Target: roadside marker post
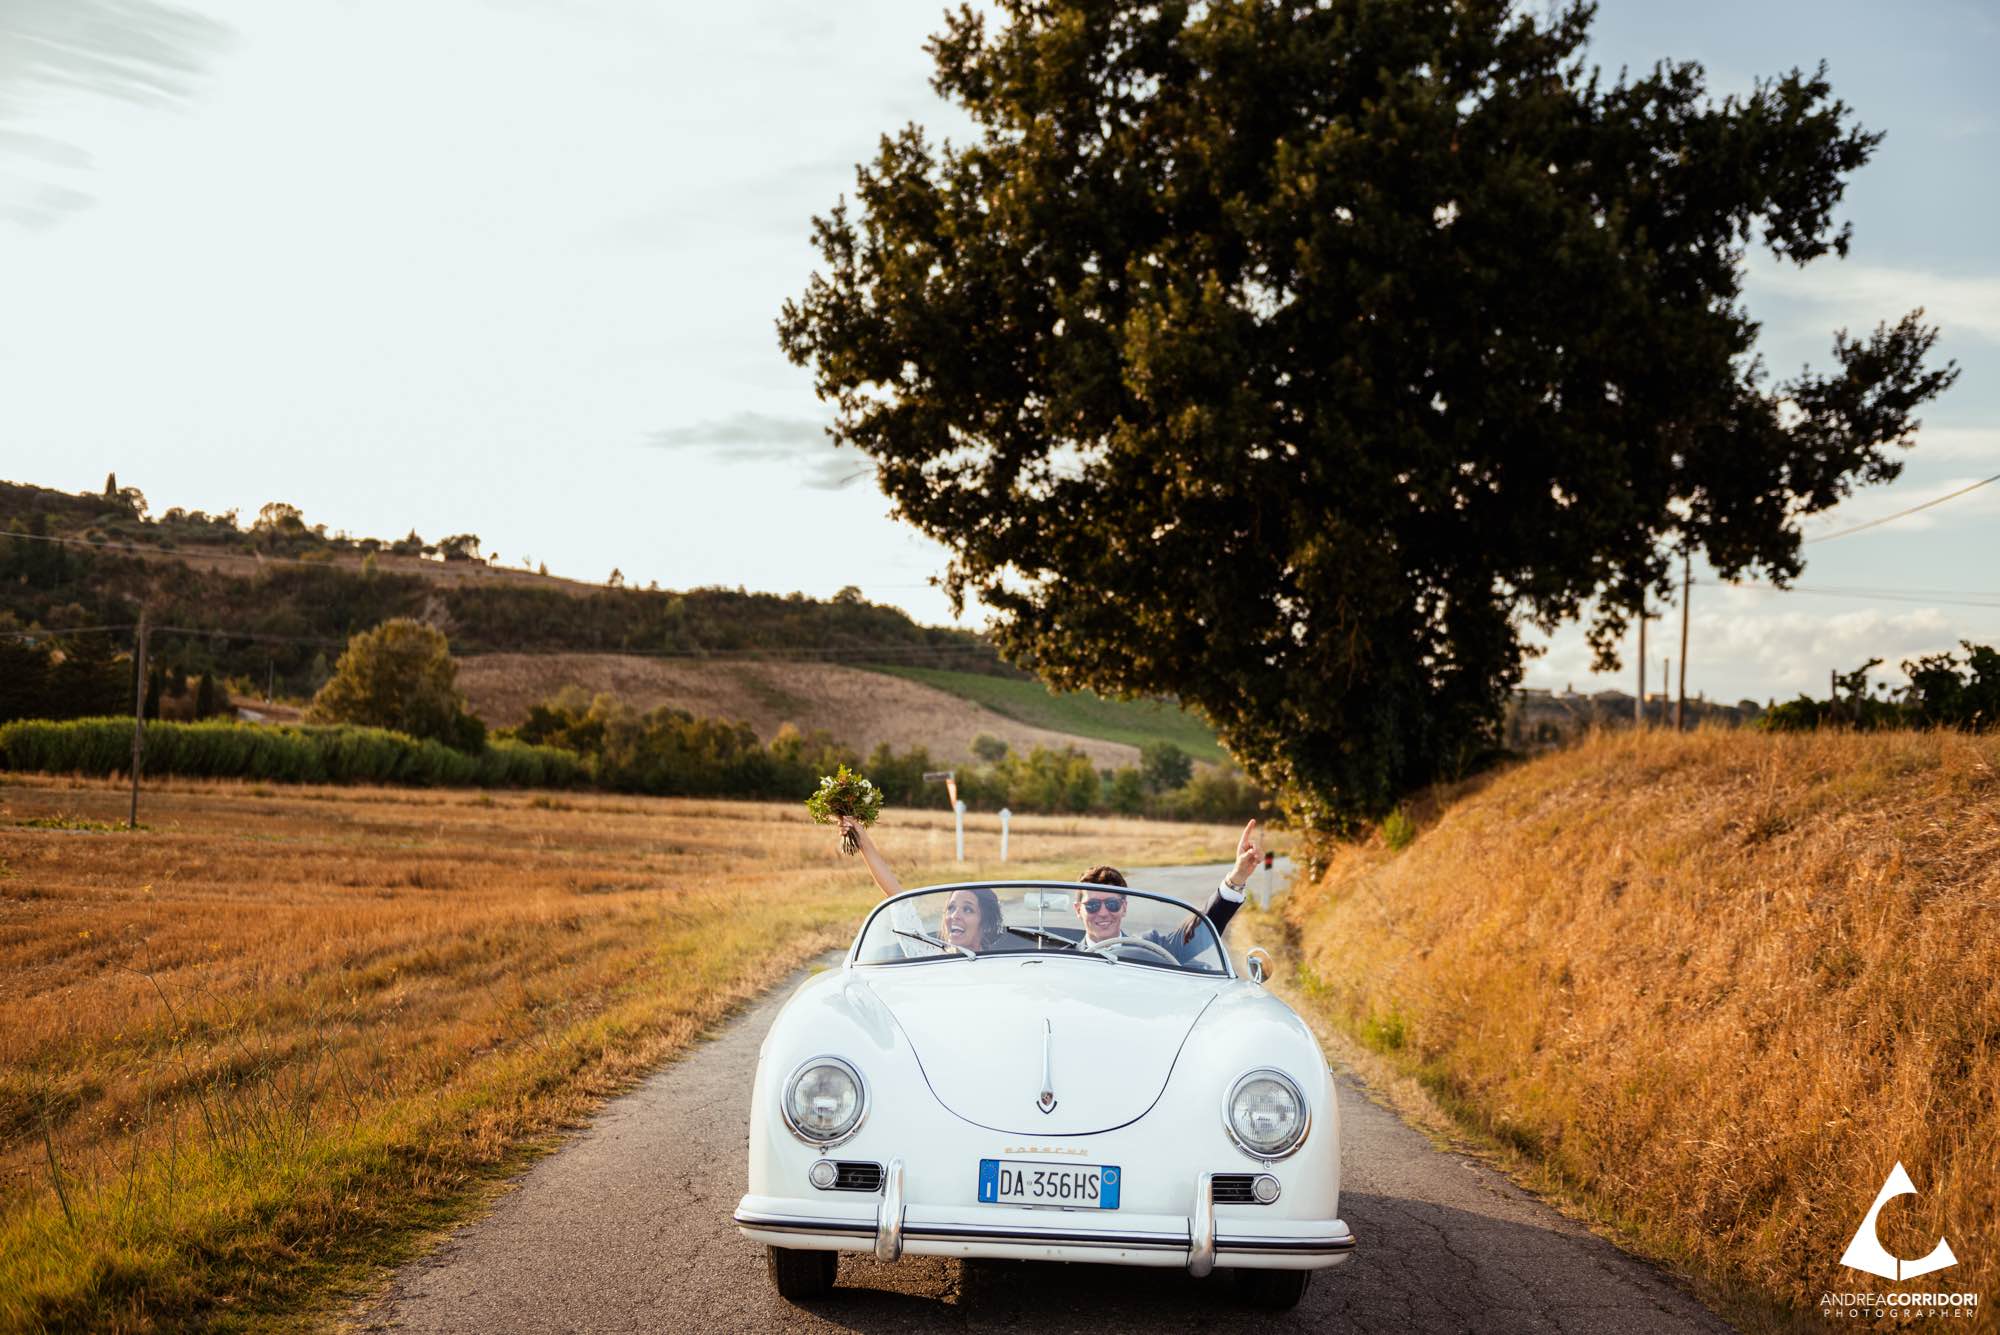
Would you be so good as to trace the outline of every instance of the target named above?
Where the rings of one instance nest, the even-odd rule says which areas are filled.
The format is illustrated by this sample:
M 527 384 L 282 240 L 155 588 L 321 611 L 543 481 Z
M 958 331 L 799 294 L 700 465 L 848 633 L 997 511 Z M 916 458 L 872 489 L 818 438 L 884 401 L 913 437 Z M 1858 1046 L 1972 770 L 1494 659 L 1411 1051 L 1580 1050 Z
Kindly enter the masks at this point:
M 1269 906 L 1273 891 L 1274 853 L 1268 850 L 1264 853 L 1263 864 L 1266 875 L 1266 888 L 1262 906 Z
M 924 782 L 943 781 L 946 787 L 949 803 L 955 814 L 956 834 L 956 859 L 961 863 L 965 861 L 964 831 L 964 815 L 967 809 L 965 803 L 958 798 L 955 770 L 923 772 Z
M 1011 810 L 1004 807 L 998 813 L 1000 824 L 1000 845 L 999 858 L 1002 863 L 1008 861 L 1009 832 L 1011 817 Z

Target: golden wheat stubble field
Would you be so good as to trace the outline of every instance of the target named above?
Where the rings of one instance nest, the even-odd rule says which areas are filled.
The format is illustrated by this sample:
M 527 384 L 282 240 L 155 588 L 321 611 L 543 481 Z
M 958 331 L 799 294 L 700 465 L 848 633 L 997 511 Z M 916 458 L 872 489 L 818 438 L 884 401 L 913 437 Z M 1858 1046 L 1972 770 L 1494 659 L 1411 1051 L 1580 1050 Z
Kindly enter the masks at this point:
M 422 1230 L 461 1214 L 497 1173 L 612 1091 L 686 1047 L 734 1006 L 850 936 L 876 894 L 863 869 L 797 806 L 607 796 L 168 783 L 147 791 L 138 833 L 120 830 L 127 797 L 116 783 L 0 776 L 0 1325 L 13 1329 L 285 1324 L 322 1308 L 332 1290 L 412 1251 Z M 968 818 L 968 865 L 954 864 L 948 815 L 890 810 L 877 837 L 910 885 L 968 875 L 1070 876 L 1093 862 L 1223 861 L 1234 849 L 1235 829 L 1060 817 L 1015 819 L 1010 864 L 997 864 L 997 823 Z
M 1775 735 L 1717 730 L 1684 735 L 1611 733 L 1444 793 L 1421 814 L 1415 840 L 1399 852 L 1380 840 L 1343 850 L 1322 882 L 1293 892 L 1284 910 L 1298 938 L 1306 1003 L 1425 1083 L 1454 1114 L 1520 1153 L 1534 1182 L 1580 1199 L 1641 1248 L 1705 1278 L 1751 1325 L 1817 1325 L 1824 1293 L 1981 1292 L 1981 1312 L 1950 1327 L 1993 1329 L 2000 1300 L 2000 738 L 1937 733 Z M 1878 1233 L 1897 1256 L 1919 1258 L 1945 1237 L 1959 1264 L 1901 1286 L 1840 1266 L 1841 1256 L 1894 1164 L 1901 1161 L 1919 1190 L 1884 1207 Z

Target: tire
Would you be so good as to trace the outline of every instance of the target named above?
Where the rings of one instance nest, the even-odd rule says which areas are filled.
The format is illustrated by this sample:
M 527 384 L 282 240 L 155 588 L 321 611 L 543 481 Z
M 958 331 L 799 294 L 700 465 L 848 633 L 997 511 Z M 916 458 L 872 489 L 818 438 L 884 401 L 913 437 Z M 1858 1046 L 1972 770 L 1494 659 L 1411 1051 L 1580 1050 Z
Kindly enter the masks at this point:
M 838 1252 L 829 1250 L 808 1250 L 771 1247 L 767 1248 L 768 1271 L 773 1285 L 781 1297 L 792 1302 L 811 1301 L 827 1297 L 834 1287 L 838 1263 Z
M 1309 1270 L 1283 1270 L 1245 1269 L 1237 1271 L 1238 1293 L 1245 1303 L 1260 1310 L 1285 1311 L 1295 1308 L 1301 1300 L 1310 1282 L 1313 1272 Z

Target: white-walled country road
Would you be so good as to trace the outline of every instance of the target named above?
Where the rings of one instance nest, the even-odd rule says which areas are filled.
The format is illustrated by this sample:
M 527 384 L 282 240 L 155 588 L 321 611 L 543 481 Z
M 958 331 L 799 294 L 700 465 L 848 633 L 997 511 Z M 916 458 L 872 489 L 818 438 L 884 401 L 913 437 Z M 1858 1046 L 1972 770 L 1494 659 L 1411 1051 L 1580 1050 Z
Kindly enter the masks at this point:
M 569 1145 L 536 1164 L 484 1217 L 455 1231 L 432 1255 L 397 1274 L 384 1294 L 353 1314 L 352 1327 L 367 1331 L 427 1332 L 1048 1331 L 1211 1330 L 1596 1334 L 1727 1331 L 1731 1328 L 1653 1268 L 1622 1253 L 1470 1159 L 1441 1150 L 1363 1094 L 1347 1072 L 1338 1080 L 1344 1136 L 1342 1211 L 1359 1244 L 1348 1264 L 1316 1274 L 1298 1309 L 1274 1315 L 1241 1307 L 1226 1270 L 1200 1281 L 1173 1270 L 912 1257 L 893 1264 L 843 1253 L 834 1297 L 805 1307 L 786 1303 L 768 1283 L 762 1248 L 740 1237 L 729 1218 L 746 1183 L 747 1099 L 761 1039 L 797 978 L 734 1019 L 709 1041 L 613 1103 Z M 1220 868 L 1148 869 L 1144 882 L 1195 898 L 1219 877 Z

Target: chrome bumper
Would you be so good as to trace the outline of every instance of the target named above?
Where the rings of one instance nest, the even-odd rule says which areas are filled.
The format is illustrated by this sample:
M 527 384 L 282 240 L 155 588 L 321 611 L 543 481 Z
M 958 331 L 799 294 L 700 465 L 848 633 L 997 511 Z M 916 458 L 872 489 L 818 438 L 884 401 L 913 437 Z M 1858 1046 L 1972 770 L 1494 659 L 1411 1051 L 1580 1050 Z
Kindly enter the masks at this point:
M 1191 1217 L 1141 1216 L 1106 1222 L 1108 1227 L 1088 1226 L 1096 1219 L 1074 1212 L 1051 1212 L 983 1206 L 952 1210 L 910 1206 L 904 1197 L 902 1161 L 893 1159 L 886 1168 L 882 1196 L 871 1208 L 858 1201 L 785 1200 L 745 1197 L 733 1219 L 745 1237 L 777 1246 L 873 1252 L 879 1259 L 894 1260 L 905 1254 L 966 1255 L 1109 1261 L 1156 1266 L 1179 1266 L 1200 1277 L 1220 1265 L 1259 1268 L 1321 1268 L 1343 1263 L 1357 1244 L 1343 1221 L 1273 1221 L 1259 1232 L 1246 1231 L 1255 1221 L 1234 1218 L 1218 1223 L 1211 1200 L 1209 1174 L 1200 1175 Z

